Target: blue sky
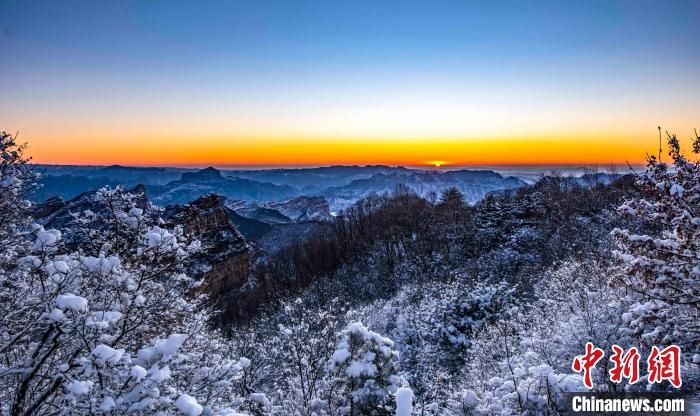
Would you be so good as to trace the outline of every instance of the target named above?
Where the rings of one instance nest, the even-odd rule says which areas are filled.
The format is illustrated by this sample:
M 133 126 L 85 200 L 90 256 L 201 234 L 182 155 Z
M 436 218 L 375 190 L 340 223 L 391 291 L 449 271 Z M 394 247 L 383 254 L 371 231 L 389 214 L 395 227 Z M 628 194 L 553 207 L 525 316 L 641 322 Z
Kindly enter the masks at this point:
M 570 129 L 585 137 L 607 131 L 615 137 L 631 136 L 662 123 L 670 128 L 689 130 L 699 115 L 700 1 L 542 1 L 456 2 L 367 1 L 337 2 L 294 1 L 206 2 L 152 1 L 144 2 L 0 1 L 0 49 L 4 57 L 0 83 L 4 98 L 0 104 L 1 128 L 26 131 L 38 140 L 53 143 L 64 135 L 111 140 L 126 132 L 145 141 L 200 134 L 204 145 L 212 136 L 239 142 L 259 138 L 290 141 L 312 137 L 317 140 L 394 139 L 429 140 L 464 138 L 563 136 Z

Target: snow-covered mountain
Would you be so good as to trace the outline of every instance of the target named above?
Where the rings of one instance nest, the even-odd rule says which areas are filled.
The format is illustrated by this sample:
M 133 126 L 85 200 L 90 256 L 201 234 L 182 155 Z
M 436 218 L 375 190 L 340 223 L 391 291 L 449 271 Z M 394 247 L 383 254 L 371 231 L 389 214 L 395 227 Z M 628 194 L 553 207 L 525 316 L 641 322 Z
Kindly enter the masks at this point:
M 302 196 L 290 200 L 275 202 L 271 202 L 264 205 L 266 208 L 273 209 L 279 212 L 290 219 L 295 222 L 312 221 L 318 221 L 329 220 L 331 217 L 331 211 L 327 200 L 322 197 L 316 197 Z
M 257 203 L 248 201 L 232 200 L 227 200 L 223 203 L 230 212 L 230 219 L 247 239 L 257 241 L 267 252 L 273 252 L 297 239 L 303 238 L 308 235 L 319 226 L 319 222 L 332 220 L 329 203 L 323 197 L 299 197 L 290 200 L 267 203 Z
M 466 201 L 471 204 L 475 203 L 491 192 L 516 188 L 526 185 L 524 181 L 514 177 L 505 177 L 500 174 L 489 170 L 465 170 L 441 172 L 437 171 L 423 171 L 415 170 L 408 173 L 393 173 L 389 174 L 379 173 L 365 179 L 357 179 L 346 185 L 337 187 L 332 187 L 323 191 L 323 195 L 331 200 L 331 206 L 336 210 L 347 206 L 371 193 L 380 193 L 391 192 L 399 186 L 405 186 L 424 197 L 429 197 L 432 192 L 437 196 L 445 189 L 455 187 L 463 193 Z

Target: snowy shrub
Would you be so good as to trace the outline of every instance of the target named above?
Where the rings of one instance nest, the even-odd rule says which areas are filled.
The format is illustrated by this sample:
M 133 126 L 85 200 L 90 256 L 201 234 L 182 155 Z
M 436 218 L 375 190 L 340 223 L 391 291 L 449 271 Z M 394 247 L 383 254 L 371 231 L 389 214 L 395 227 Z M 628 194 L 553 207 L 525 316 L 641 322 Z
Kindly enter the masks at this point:
M 585 343 L 589 341 L 608 351 L 613 343 L 629 346 L 629 338 L 620 327 L 623 323 L 621 314 L 626 309 L 619 290 L 608 288 L 609 266 L 591 261 L 586 262 L 570 261 L 553 268 L 545 273 L 534 288 L 535 300 L 512 309 L 508 317 L 486 326 L 476 334 L 469 350 L 462 393 L 452 398 L 447 407 L 456 414 L 539 414 L 556 413 L 564 407 L 565 392 L 586 390 L 579 374 L 571 374 L 571 364 L 574 357 L 582 353 Z M 601 362 L 593 374 L 596 390 L 607 390 L 611 388 L 607 380 L 607 363 Z
M 564 407 L 565 393 L 584 390 L 580 375 L 569 374 L 569 368 L 557 369 L 546 363 L 548 357 L 542 355 L 534 350 L 527 340 L 523 339 L 514 325 L 503 322 L 488 328 L 482 335 L 470 354 L 473 362 L 468 371 L 468 384 L 473 390 L 464 391 L 461 400 L 453 400 L 449 407 L 457 414 L 481 414 L 496 415 L 527 414 L 531 415 L 557 412 Z
M 358 415 L 390 415 L 393 410 L 393 395 L 401 383 L 396 366 L 398 354 L 394 349 L 394 342 L 367 328 L 360 322 L 352 322 L 339 333 L 336 348 L 331 358 L 330 366 L 339 390 L 337 407 L 341 409 L 341 414 Z
M 269 396 L 276 406 L 274 410 L 282 414 L 294 415 L 327 414 L 332 390 L 328 364 L 335 350 L 336 335 L 342 328 L 341 320 L 336 315 L 342 315 L 343 306 L 336 302 L 331 302 L 332 308 L 328 311 L 320 311 L 306 306 L 300 298 L 290 302 L 282 302 L 280 309 L 283 313 L 283 318 L 278 321 L 268 320 L 266 316 L 258 320 L 252 344 L 251 352 L 256 354 L 256 360 L 268 364 L 266 368 L 260 368 L 256 375 L 251 371 L 250 378 L 267 384 L 272 380 L 279 380 L 282 389 Z M 262 352 L 259 347 L 262 344 L 266 346 Z
M 473 335 L 479 331 L 486 324 L 505 318 L 509 315 L 509 303 L 513 294 L 518 288 L 510 287 L 504 283 L 493 285 L 475 283 L 470 288 L 462 287 L 463 292 L 456 291 L 459 297 L 445 303 L 443 309 L 431 311 L 436 333 L 445 341 L 453 345 L 469 346 Z

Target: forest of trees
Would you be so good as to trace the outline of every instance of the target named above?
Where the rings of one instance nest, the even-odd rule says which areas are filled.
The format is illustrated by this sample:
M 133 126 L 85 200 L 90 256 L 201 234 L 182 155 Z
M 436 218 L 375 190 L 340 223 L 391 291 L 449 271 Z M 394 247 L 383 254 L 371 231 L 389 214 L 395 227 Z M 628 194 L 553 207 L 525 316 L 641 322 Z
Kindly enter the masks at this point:
M 68 230 L 45 229 L 34 221 L 28 197 L 37 179 L 23 146 L 7 133 L 0 134 L 0 415 L 130 414 L 356 416 L 559 414 L 564 409 L 566 392 L 585 391 L 581 374 L 573 373 L 571 363 L 589 341 L 609 354 L 613 345 L 638 347 L 645 357 L 652 347 L 681 346 L 682 390 L 694 403 L 700 400 L 700 162 L 685 158 L 675 135 L 668 138 L 672 163 L 662 163 L 652 156 L 645 171 L 624 176 L 609 185 L 547 174 L 534 185 L 493 195 L 470 207 L 455 188 L 425 199 L 403 188 L 363 199 L 307 238 L 268 256 L 256 258 L 248 284 L 220 299 L 210 299 L 194 290 L 199 283 L 186 274 L 189 260 L 206 248 L 177 227 L 167 228 L 161 209 L 120 188 L 99 190 L 95 209 L 75 213 Z M 594 391 L 671 391 L 670 384 L 614 383 L 606 376 L 610 365 L 606 358 L 593 374 Z M 259 308 L 237 302 L 249 295 L 266 299 Z M 693 138 L 693 151 L 700 154 L 700 137 Z

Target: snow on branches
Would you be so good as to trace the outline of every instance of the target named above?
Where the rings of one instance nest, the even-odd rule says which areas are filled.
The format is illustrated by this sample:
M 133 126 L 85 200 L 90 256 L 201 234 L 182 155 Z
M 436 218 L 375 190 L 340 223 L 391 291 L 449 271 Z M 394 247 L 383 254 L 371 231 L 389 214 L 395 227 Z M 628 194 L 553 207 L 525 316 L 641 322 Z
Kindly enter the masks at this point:
M 207 328 L 208 313 L 200 299 L 187 294 L 193 283 L 183 272 L 188 257 L 198 249 L 198 243 L 187 240 L 180 229 L 164 229 L 154 208 L 141 202 L 141 196 L 118 189 L 101 189 L 94 197 L 96 210 L 74 213 L 69 241 L 64 232 L 35 225 L 30 228 L 31 219 L 13 216 L 16 206 L 0 205 L 0 217 L 13 219 L 14 226 L 3 224 L 4 240 L 0 252 L 6 261 L 0 271 L 0 403 L 0 413 L 15 416 L 46 414 L 110 414 L 117 413 L 152 414 L 159 411 L 197 416 L 201 414 L 234 414 L 226 407 L 232 398 L 233 388 L 243 368 L 231 357 L 226 344 L 218 333 Z M 2 183 L 14 187 L 12 165 L 22 166 L 20 161 L 7 162 L 7 158 L 22 156 L 11 150 L 12 142 L 3 132 L 0 142 L 3 158 Z M 2 191 L 14 195 L 20 204 L 20 191 L 8 190 Z
M 375 414 L 377 412 L 386 411 L 394 406 L 390 402 L 403 380 L 398 375 L 395 367 L 398 360 L 398 353 L 393 349 L 394 345 L 393 341 L 367 328 L 360 322 L 351 322 L 340 332 L 334 353 L 331 358 L 331 369 L 335 375 L 341 391 L 345 391 L 349 395 L 349 399 L 344 404 L 347 410 L 342 414 L 357 415 Z
M 619 209 L 621 214 L 649 221 L 658 230 L 645 234 L 636 234 L 626 229 L 614 229 L 613 234 L 620 248 L 614 254 L 623 264 L 623 274 L 614 281 L 623 284 L 634 294 L 634 303 L 623 317 L 630 329 L 647 345 L 660 344 L 664 345 L 677 344 L 685 347 L 686 353 L 698 352 L 700 343 L 700 161 L 690 162 L 681 152 L 679 142 L 674 134 L 668 138 L 669 152 L 672 159 L 672 164 L 659 163 L 654 156 L 650 157 L 646 171 L 637 176 L 637 184 L 643 193 L 643 198 L 626 201 Z M 700 137 L 695 137 L 693 144 L 694 154 L 700 152 Z
M 28 165 L 29 159 L 24 156 L 25 145 L 18 145 L 15 137 L 5 132 L 0 132 L 0 246 L 4 247 L 0 252 L 0 272 L 11 266 L 16 259 L 17 254 L 14 249 L 22 231 L 28 224 L 27 211 L 31 204 L 23 197 L 25 192 L 33 186 L 33 182 L 36 176 L 31 172 Z

